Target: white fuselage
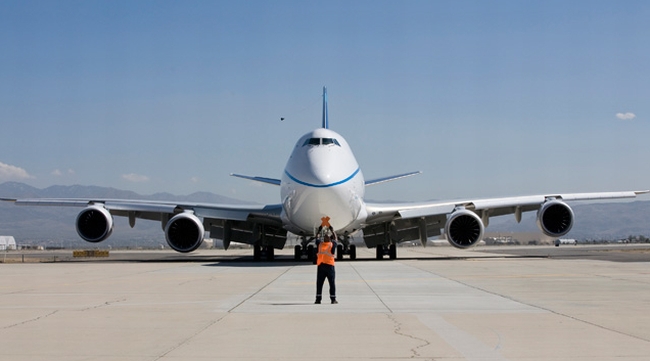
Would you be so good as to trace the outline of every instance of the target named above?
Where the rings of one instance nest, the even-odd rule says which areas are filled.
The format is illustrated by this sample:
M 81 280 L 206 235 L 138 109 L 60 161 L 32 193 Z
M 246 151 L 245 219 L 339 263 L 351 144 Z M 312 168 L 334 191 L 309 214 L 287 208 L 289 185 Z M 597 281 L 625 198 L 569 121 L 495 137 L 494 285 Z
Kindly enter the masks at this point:
M 306 134 L 300 138 L 293 150 L 285 168 L 281 181 L 281 198 L 283 206 L 282 217 L 285 228 L 292 233 L 300 235 L 314 235 L 320 225 L 322 217 L 329 217 L 329 222 L 337 233 L 352 232 L 360 227 L 366 217 L 363 199 L 364 195 L 364 178 L 357 162 L 347 142 L 337 133 L 329 129 L 321 128 Z

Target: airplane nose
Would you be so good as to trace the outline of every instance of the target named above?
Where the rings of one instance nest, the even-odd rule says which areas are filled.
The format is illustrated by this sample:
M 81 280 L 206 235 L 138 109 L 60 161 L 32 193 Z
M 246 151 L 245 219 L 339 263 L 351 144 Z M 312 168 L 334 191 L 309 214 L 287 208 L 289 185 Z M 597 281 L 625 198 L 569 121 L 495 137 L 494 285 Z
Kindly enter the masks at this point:
M 355 216 L 353 207 L 350 207 L 350 200 L 342 198 L 344 195 L 331 188 L 321 188 L 323 189 L 309 188 L 292 194 L 284 200 L 284 208 L 294 224 L 306 231 L 312 231 L 322 224 L 323 218 L 329 218 L 329 222 L 336 230 L 345 227 L 353 221 Z
M 335 177 L 334 173 L 332 169 L 320 168 L 317 167 L 310 169 L 309 176 L 313 181 L 315 185 L 319 185 L 326 186 L 330 185 L 336 181 L 334 181 Z

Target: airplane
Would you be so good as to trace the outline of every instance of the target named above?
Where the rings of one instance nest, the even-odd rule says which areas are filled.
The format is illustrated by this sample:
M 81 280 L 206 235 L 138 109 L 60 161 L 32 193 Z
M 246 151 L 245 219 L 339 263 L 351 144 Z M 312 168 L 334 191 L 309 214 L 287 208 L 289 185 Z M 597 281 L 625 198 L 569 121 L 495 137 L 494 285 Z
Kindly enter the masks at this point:
M 327 87 L 323 87 L 322 126 L 300 137 L 292 150 L 280 179 L 236 174 L 232 176 L 279 186 L 281 203 L 265 205 L 238 205 L 92 198 L 86 199 L 32 199 L 0 198 L 0 200 L 27 206 L 60 206 L 83 207 L 75 221 L 77 233 L 85 241 L 95 243 L 107 239 L 113 231 L 114 217 L 127 217 L 132 228 L 137 219 L 160 221 L 168 245 L 174 250 L 185 254 L 198 249 L 209 231 L 209 238 L 222 239 L 224 249 L 228 249 L 231 242 L 252 244 L 254 260 L 274 259 L 274 249 L 283 249 L 290 233 L 299 236 L 300 244 L 294 247 L 294 259 L 313 258 L 315 253 L 312 243 L 324 224 L 330 225 L 341 241 L 335 254 L 340 261 L 347 254 L 351 260 L 356 259 L 356 246 L 349 241 L 352 235 L 362 230 L 365 246 L 376 249 L 376 258 L 381 259 L 386 255 L 391 259 L 397 258 L 397 243 L 419 240 L 424 246 L 429 238 L 441 236 L 454 247 L 465 249 L 474 246 L 481 240 L 491 217 L 512 214 L 519 223 L 524 212 L 537 211 L 537 224 L 542 233 L 550 237 L 558 238 L 568 233 L 573 226 L 574 214 L 567 201 L 580 201 L 633 198 L 650 190 L 634 191 L 538 195 L 470 200 L 437 201 L 413 203 L 377 203 L 364 200 L 365 187 L 417 175 L 419 171 L 369 180 L 365 179 L 349 145 L 343 137 L 329 128 Z

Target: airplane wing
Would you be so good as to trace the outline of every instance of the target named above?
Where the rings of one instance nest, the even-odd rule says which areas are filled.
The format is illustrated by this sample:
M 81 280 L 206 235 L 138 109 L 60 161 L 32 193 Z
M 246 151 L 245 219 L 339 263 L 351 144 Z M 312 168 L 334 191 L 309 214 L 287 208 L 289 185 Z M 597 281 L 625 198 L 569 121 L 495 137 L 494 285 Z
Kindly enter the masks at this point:
M 224 248 L 228 248 L 230 241 L 252 244 L 263 236 L 273 245 L 285 245 L 287 231 L 283 229 L 280 217 L 282 204 L 264 205 L 227 205 L 203 203 L 166 202 L 112 199 L 42 199 L 38 198 L 28 199 L 0 198 L 1 201 L 13 202 L 17 205 L 32 206 L 63 206 L 84 208 L 77 218 L 76 225 L 79 235 L 85 240 L 91 242 L 99 242 L 110 236 L 113 227 L 112 216 L 128 217 L 131 228 L 135 225 L 136 219 L 160 221 L 170 247 L 180 252 L 190 252 L 199 247 L 206 232 L 210 232 L 210 238 L 229 240 L 224 242 Z
M 366 180 L 365 183 L 366 186 L 374 185 L 383 183 L 408 177 L 415 175 L 418 175 L 422 173 L 421 171 L 414 171 L 416 172 L 412 172 L 386 177 L 370 180 Z
M 279 179 L 270 178 L 257 176 L 249 176 L 237 174 L 232 173 L 231 176 L 255 181 L 279 186 L 281 184 L 281 180 Z
M 638 191 L 587 193 L 557 194 L 471 200 L 446 201 L 418 203 L 367 203 L 366 208 L 368 216 L 363 230 L 365 243 L 370 247 L 386 243 L 386 238 L 398 241 L 420 240 L 424 246 L 428 237 L 438 236 L 445 232 L 445 236 L 450 243 L 459 248 L 469 248 L 482 239 L 484 227 L 488 226 L 490 217 L 510 214 L 514 214 L 518 223 L 523 212 L 538 211 L 538 224 L 542 232 L 548 236 L 559 237 L 569 232 L 573 223 L 573 212 L 565 201 L 587 201 L 632 198 L 650 191 Z

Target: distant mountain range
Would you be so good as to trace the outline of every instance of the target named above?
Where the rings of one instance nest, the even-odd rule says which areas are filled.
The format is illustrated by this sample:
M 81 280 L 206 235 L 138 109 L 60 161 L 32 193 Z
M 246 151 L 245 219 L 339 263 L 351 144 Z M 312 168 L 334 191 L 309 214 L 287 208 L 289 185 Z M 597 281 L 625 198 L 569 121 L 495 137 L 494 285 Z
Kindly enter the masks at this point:
M 19 244 L 29 244 L 72 248 L 77 247 L 89 247 L 76 233 L 74 222 L 81 208 L 53 207 L 23 207 L 0 201 L 0 235 L 13 235 Z M 576 217 L 573 229 L 565 238 L 586 239 L 617 239 L 640 235 L 650 237 L 650 200 L 640 200 L 633 202 L 599 203 L 570 203 L 574 211 Z M 105 187 L 89 186 L 52 186 L 41 190 L 19 182 L 7 182 L 0 185 L 0 197 L 69 198 L 98 198 L 182 201 L 229 204 L 245 204 L 250 203 L 208 192 L 198 192 L 183 197 L 166 193 L 158 193 L 151 195 L 141 195 L 134 192 Z M 102 247 L 154 247 L 167 246 L 159 222 L 138 220 L 134 229 L 130 229 L 127 220 L 122 217 L 116 217 L 113 235 L 101 244 Z M 497 217 L 490 219 L 490 224 L 486 231 L 491 233 L 500 232 L 506 233 L 539 232 L 535 220 L 535 212 L 529 212 L 522 217 L 521 223 L 517 224 L 513 216 Z M 640 199 L 649 198 L 643 195 Z
M 5 182 L 0 185 L 0 197 L 42 198 L 90 198 L 94 197 L 99 198 L 122 199 L 138 199 L 160 201 L 164 200 L 169 201 L 183 201 L 213 203 L 240 204 L 252 204 L 250 203 L 208 192 L 198 192 L 185 196 L 179 196 L 168 193 L 157 193 L 150 195 L 141 195 L 135 192 L 106 187 L 74 185 L 70 186 L 63 186 L 57 185 L 42 189 L 36 188 L 23 183 L 15 182 Z

